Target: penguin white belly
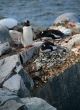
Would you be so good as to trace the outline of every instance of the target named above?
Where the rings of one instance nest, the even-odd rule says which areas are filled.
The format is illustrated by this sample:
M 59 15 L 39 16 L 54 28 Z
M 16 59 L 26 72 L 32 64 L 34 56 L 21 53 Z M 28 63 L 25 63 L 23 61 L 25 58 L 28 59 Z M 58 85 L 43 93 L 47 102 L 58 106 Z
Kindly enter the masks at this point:
M 22 43 L 24 47 L 29 46 L 27 45 L 32 45 L 33 41 L 33 33 L 31 27 L 31 26 L 26 27 L 25 25 L 23 28 L 23 34 Z

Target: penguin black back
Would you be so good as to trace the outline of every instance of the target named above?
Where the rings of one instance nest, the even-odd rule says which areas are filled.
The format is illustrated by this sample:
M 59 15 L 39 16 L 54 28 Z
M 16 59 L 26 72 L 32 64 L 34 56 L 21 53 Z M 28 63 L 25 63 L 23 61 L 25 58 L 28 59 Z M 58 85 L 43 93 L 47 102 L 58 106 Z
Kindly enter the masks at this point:
M 64 36 L 64 35 L 61 31 L 57 30 L 45 30 L 41 32 L 38 34 L 39 39 L 40 38 L 45 37 L 51 37 L 53 39 L 57 39 L 65 37 Z M 58 36 L 58 37 L 57 38 L 57 36 Z
M 55 46 L 54 43 L 52 43 L 48 41 L 46 42 L 44 42 L 41 47 L 42 50 L 51 49 L 49 50 L 53 51 L 53 46 Z

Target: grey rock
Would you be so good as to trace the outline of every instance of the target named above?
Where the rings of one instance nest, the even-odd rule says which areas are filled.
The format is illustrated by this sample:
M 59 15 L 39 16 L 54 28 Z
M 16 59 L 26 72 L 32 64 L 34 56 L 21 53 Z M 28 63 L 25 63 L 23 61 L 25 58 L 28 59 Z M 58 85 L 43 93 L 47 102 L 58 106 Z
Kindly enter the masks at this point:
M 8 57 L 7 57 L 1 60 L 0 61 L 0 86 L 3 87 L 4 87 L 12 91 L 16 91 L 19 96 L 22 97 L 30 96 L 30 89 L 31 91 L 34 85 L 33 81 L 26 71 L 24 70 L 20 62 L 19 55 L 13 55 Z
M 23 103 L 27 106 L 28 110 L 56 110 L 56 108 L 50 105 L 45 101 L 42 99 L 34 97 L 35 98 L 27 98 L 21 99 Z
M 30 60 L 36 53 L 37 56 L 38 52 L 39 49 L 38 48 L 33 46 L 34 47 L 32 47 L 28 49 L 25 48 L 22 52 L 20 52 L 21 63 L 23 64 Z
M 21 108 L 25 108 L 23 110 L 29 110 L 27 108 L 23 103 L 23 101 L 22 103 L 18 96 L 16 96 L 16 94 L 6 89 L 1 89 L 0 87 L 0 110 L 22 110 Z
M 13 44 L 21 44 L 21 40 L 23 36 L 22 33 L 15 30 L 10 30 L 9 32 L 13 42 L 15 43 Z
M 10 48 L 11 50 L 9 42 L 4 42 L 6 43 L 0 44 L 0 56 L 1 56 L 6 53 L 9 52 Z
M 6 79 L 4 78 L 8 78 L 12 72 L 15 67 L 16 67 L 17 63 L 20 64 L 20 62 L 19 55 L 11 55 L 13 56 L 9 56 L 0 60 L 0 83 L 1 83 Z
M 37 109 L 42 110 L 56 110 L 56 108 L 51 106 L 52 105 L 50 105 L 45 101 L 39 98 L 33 97 L 35 98 L 26 97 L 28 98 L 19 98 L 18 95 L 17 97 L 15 93 L 10 91 L 6 89 L 1 89 L 0 87 L 0 110 L 39 110 Z
M 37 89 L 39 90 L 35 92 L 35 96 L 38 97 L 42 98 L 52 105 L 56 107 L 57 109 L 62 110 L 80 110 L 80 62 L 77 63 L 66 70 L 61 74 L 60 75 L 53 78 L 50 78 L 47 83 L 46 85 L 41 88 Z
M 7 42 L 11 42 L 11 39 L 8 28 L 4 26 L 0 25 L 0 42 L 2 43 Z

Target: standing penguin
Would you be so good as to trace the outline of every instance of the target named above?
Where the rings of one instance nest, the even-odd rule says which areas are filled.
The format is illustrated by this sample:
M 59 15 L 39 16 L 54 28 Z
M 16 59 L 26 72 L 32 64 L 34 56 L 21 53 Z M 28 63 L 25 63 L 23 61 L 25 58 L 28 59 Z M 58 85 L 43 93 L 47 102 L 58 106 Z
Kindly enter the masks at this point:
M 28 46 L 32 45 L 33 41 L 33 35 L 32 28 L 28 19 L 25 23 L 24 21 L 23 32 L 23 36 L 21 41 L 23 46 L 25 47 Z

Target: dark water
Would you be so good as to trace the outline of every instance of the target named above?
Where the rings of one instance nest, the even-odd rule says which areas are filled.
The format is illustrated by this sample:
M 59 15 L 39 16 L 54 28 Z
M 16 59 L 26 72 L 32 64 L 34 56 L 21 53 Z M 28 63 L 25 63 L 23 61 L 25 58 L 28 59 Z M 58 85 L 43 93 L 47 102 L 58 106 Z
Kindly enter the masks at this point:
M 65 12 L 74 12 L 78 14 L 79 16 L 80 14 L 80 0 L 0 0 L 0 16 L 12 17 L 18 19 L 20 21 L 22 21 L 26 19 L 30 19 L 31 23 L 35 24 L 39 26 L 44 26 L 46 27 L 52 24 L 54 19 L 59 15 Z

